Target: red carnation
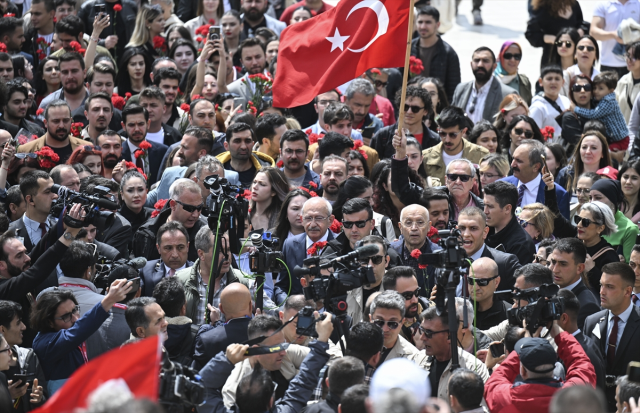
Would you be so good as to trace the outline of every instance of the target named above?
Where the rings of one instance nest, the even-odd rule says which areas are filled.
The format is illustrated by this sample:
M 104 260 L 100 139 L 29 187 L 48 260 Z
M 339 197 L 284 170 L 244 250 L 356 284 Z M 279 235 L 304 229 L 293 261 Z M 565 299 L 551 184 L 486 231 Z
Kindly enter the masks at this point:
M 358 150 L 359 148 L 363 146 L 363 142 L 358 140 L 357 140 L 353 142 L 353 148 L 354 150 Z
M 316 192 L 312 191 L 309 191 L 309 193 L 311 196 L 312 197 L 316 197 L 318 196 Z
M 276 165 L 278 168 L 282 168 L 284 165 L 283 160 L 279 160 Z
M 44 109 L 43 108 L 39 108 L 36 112 L 36 115 L 39 116 L 43 114 L 44 113 Z
M 312 144 L 317 143 L 321 138 L 322 140 L 323 135 L 315 134 L 316 133 L 311 133 L 309 136 L 309 143 Z
M 213 19 L 209 19 L 208 23 L 209 22 L 211 24 L 215 24 L 215 20 Z
M 139 148 L 145 150 L 149 149 L 153 146 L 149 142 L 145 140 L 140 143 Z
M 126 103 L 125 99 L 117 94 L 115 93 L 114 93 L 111 98 L 113 106 L 118 109 L 121 110 L 123 109 Z
M 118 4 L 114 5 L 113 8 L 114 12 L 121 12 L 122 10 L 122 5 Z
M 438 236 L 438 230 L 437 228 L 432 226 L 428 232 L 427 236 L 432 242 L 437 243 L 440 239 Z
M 192 98 L 192 102 L 199 99 L 203 99 L 203 96 L 196 94 L 198 95 L 194 95 Z
M 318 186 L 315 182 L 311 181 L 309 181 L 309 187 L 318 188 Z
M 168 199 L 161 199 L 154 204 L 154 209 L 156 209 L 152 212 L 151 217 L 156 217 L 162 210 L 165 206 L 165 205 L 168 201 Z
M 317 248 L 322 249 L 324 249 L 326 247 L 327 243 L 327 241 L 320 241 L 315 243 L 317 247 Z
M 0 52 L 8 53 L 6 52 L 8 51 L 6 45 L 4 43 L 0 42 Z
M 134 157 L 137 158 L 138 158 L 144 154 L 144 151 L 142 149 L 138 149 L 134 151 Z
M 197 36 L 196 39 L 197 42 L 202 42 L 203 40 L 204 39 L 200 36 Z
M 299 189 L 303 190 L 308 193 L 310 193 L 310 190 L 308 188 L 301 186 L 297 188 L 299 188 Z
M 342 227 L 342 223 L 334 218 L 333 222 L 332 223 L 329 228 L 332 232 L 337 233 L 341 232 Z
M 182 103 L 180 106 L 180 110 L 181 108 L 184 112 L 189 113 L 190 111 L 190 105 L 186 103 Z
M 425 264 L 420 264 L 418 265 L 419 269 L 426 269 L 427 267 L 427 265 Z
M 380 75 L 381 73 L 381 71 L 379 69 L 375 68 L 371 70 L 371 73 L 376 75 Z
M 368 156 L 365 151 L 361 150 L 358 150 L 358 152 L 362 155 L 365 160 L 369 159 L 368 158 Z
M 70 46 L 74 51 L 78 52 L 82 47 L 79 42 L 75 41 L 71 41 L 73 42 L 70 42 Z
M 81 132 L 84 125 L 80 122 L 75 122 L 77 123 L 72 123 L 71 128 L 71 132 L 74 137 L 78 137 L 81 136 Z
M 15 17 L 15 14 L 13 13 L 7 13 L 2 16 L 4 17 Z
M 125 161 L 125 167 L 128 169 L 126 170 L 131 169 L 136 169 L 136 165 L 132 162 L 128 161 Z
M 133 95 L 129 92 L 126 92 L 125 95 L 125 99 L 127 100 L 131 98 L 132 96 Z
M 414 249 L 409 255 L 415 259 L 419 259 L 422 253 L 421 252 L 419 249 Z

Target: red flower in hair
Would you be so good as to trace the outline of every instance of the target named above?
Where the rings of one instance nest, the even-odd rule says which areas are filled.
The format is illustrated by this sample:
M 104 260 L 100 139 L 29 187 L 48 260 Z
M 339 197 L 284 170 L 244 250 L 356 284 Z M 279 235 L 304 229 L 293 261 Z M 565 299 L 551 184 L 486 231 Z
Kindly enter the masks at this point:
M 337 233 L 341 232 L 342 228 L 342 223 L 334 218 L 333 222 L 332 223 L 329 228 L 332 232 Z
M 127 170 L 132 169 L 136 169 L 136 165 L 132 162 L 128 161 L 125 161 L 125 166 Z
M 364 150 L 358 150 L 358 152 L 362 155 L 365 160 L 369 159 L 368 158 L 368 156 Z
M 39 116 L 43 114 L 44 113 L 44 109 L 43 108 L 39 108 L 36 112 L 36 115 Z
M 121 12 L 122 10 L 122 5 L 118 4 L 114 5 L 113 8 L 114 12 Z
M 419 249 L 415 249 L 411 251 L 410 256 L 414 258 L 415 259 L 419 259 L 422 253 L 421 252 Z
M 309 187 L 318 188 L 318 186 L 315 182 L 311 181 L 309 181 Z
M 282 168 L 284 165 L 283 160 L 279 160 L 276 164 L 276 165 L 278 168 Z

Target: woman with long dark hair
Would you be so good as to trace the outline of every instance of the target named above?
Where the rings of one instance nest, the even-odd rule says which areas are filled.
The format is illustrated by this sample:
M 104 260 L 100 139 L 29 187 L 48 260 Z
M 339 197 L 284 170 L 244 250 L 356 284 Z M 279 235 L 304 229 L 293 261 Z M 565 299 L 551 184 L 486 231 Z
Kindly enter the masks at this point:
M 432 104 L 433 112 L 429 117 L 429 128 L 437 133 L 437 120 L 442 110 L 449 106 L 449 103 L 443 83 L 438 79 L 433 77 L 427 77 L 419 82 L 419 86 L 424 89 L 427 90 L 431 98 Z
M 581 36 L 577 29 L 570 27 L 565 27 L 558 32 L 555 39 L 553 47 L 550 52 L 548 64 L 561 66 L 564 71 L 575 64 L 575 53 L 577 44 Z
M 582 137 L 576 146 L 570 164 L 560 170 L 557 176 L 556 182 L 570 193 L 574 193 L 576 188 L 576 182 L 575 177 L 579 177 L 585 172 L 596 172 L 600 169 L 611 165 L 611 159 L 606 138 L 600 133 L 596 131 L 587 131 Z
M 546 163 L 549 170 L 555 177 L 561 169 L 565 167 L 567 163 L 567 158 L 566 153 L 564 148 L 561 144 L 557 143 L 551 143 L 547 142 L 545 145 Z
M 502 150 L 500 146 L 499 132 L 497 128 L 487 120 L 482 120 L 476 124 L 469 134 L 468 137 L 469 142 L 476 144 L 485 148 L 491 153 L 501 153 Z
M 36 104 L 38 107 L 44 97 L 60 89 L 61 87 L 61 79 L 59 69 L 59 58 L 48 56 L 40 62 L 35 76 L 36 96 Z
M 124 53 L 120 60 L 116 81 L 117 93 L 121 96 L 125 96 L 126 93 L 130 93 L 133 95 L 138 94 L 146 87 L 152 83 L 150 78 L 151 68 L 151 62 L 143 48 L 137 47 L 126 48 Z
M 524 139 L 532 139 L 537 140 L 542 143 L 544 143 L 544 139 L 537 124 L 531 117 L 524 115 L 516 115 L 503 131 L 502 142 L 503 153 L 508 156 L 509 162 L 511 163 L 513 154 L 517 148 Z
M 618 172 L 618 179 L 621 184 L 621 188 L 625 198 L 626 202 L 622 209 L 623 214 L 633 222 L 640 226 L 640 160 L 634 160 L 623 163 Z
M 26 78 L 29 82 L 33 82 L 34 80 L 33 66 L 29 62 L 21 53 L 16 55 L 12 56 L 12 61 L 14 72 L 14 78 L 21 77 Z
M 264 167 L 256 174 L 251 187 L 251 196 L 249 218 L 253 230 L 263 229 L 267 231 L 275 226 L 276 221 L 283 202 L 287 194 L 290 190 L 288 179 L 280 169 L 272 167 Z
M 370 176 L 369 175 L 369 169 L 366 160 L 362 154 L 359 151 L 353 150 L 349 152 L 348 161 L 348 176 L 358 175 L 366 177 Z
M 587 119 L 582 118 L 573 111 L 566 111 L 561 115 L 562 139 L 563 139 L 567 154 L 573 153 L 575 146 L 582 136 Z M 587 76 L 580 74 L 571 79 L 569 87 L 569 94 L 568 96 L 575 106 L 587 109 L 591 109 L 592 95 L 593 87 L 592 80 Z
M 195 60 L 198 55 L 197 51 L 193 43 L 183 39 L 179 39 L 174 42 L 169 50 L 168 57 L 175 61 L 179 72 L 184 76 Z
M 188 29 L 183 26 L 174 25 L 167 31 L 166 38 L 167 44 L 167 48 L 170 49 L 177 40 L 182 39 L 191 42 L 193 45 L 193 39 Z
M 275 228 L 273 231 L 274 235 L 279 239 L 279 250 L 282 250 L 282 246 L 288 237 L 304 233 L 304 229 L 301 216 L 302 207 L 306 201 L 311 198 L 310 193 L 300 188 L 295 188 L 290 191 L 284 199 L 276 221 Z

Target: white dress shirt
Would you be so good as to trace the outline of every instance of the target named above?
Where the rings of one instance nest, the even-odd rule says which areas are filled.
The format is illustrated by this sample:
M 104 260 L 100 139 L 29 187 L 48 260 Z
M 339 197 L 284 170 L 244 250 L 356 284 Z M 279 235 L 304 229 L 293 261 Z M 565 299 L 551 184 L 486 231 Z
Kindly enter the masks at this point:
M 564 288 L 566 290 L 572 291 L 572 290 L 580 283 L 581 279 L 580 277 L 576 282 Z
M 29 218 L 24 213 L 23 217 L 23 221 L 25 225 L 28 235 L 34 247 L 40 241 L 42 236 L 40 227 L 40 223 Z M 45 220 L 46 232 L 51 228 L 48 224 L 48 220 Z
M 307 234 L 306 237 L 306 250 L 308 250 L 314 243 L 314 241 L 311 240 Z M 317 242 L 327 241 L 328 237 L 329 230 L 327 230 L 321 239 L 315 242 Z M 307 255 L 307 258 L 311 257 L 308 253 Z
M 483 115 L 486 99 L 492 83 L 494 80 L 494 76 L 492 75 L 487 83 L 480 88 L 481 89 L 476 89 L 476 84 L 474 80 L 471 92 L 465 111 L 467 115 L 474 123 L 478 123 L 479 121 L 483 120 Z M 473 106 L 473 112 L 470 111 Z
M 616 343 L 616 347 L 617 347 L 623 334 L 626 325 L 634 306 L 630 303 L 629 307 L 622 313 L 618 316 L 620 319 L 618 322 L 618 327 Z M 606 343 L 608 343 L 610 334 L 613 327 L 613 319 L 612 321 L 614 315 L 609 310 L 608 315 L 608 321 L 607 332 Z
M 525 188 L 522 204 L 519 206 L 523 207 L 526 205 L 532 204 L 536 202 L 538 192 L 540 184 L 542 181 L 541 175 L 539 175 L 531 181 L 526 183 L 519 181 L 518 188 L 519 189 L 521 185 L 525 185 L 526 190 Z

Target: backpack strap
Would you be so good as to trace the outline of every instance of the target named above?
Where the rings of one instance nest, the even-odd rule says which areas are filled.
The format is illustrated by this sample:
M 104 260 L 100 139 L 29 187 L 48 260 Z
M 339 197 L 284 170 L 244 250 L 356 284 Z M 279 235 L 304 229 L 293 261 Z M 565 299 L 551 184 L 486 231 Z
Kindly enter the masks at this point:
M 616 251 L 611 247 L 604 247 L 596 253 L 591 257 L 594 261 L 608 251 Z

